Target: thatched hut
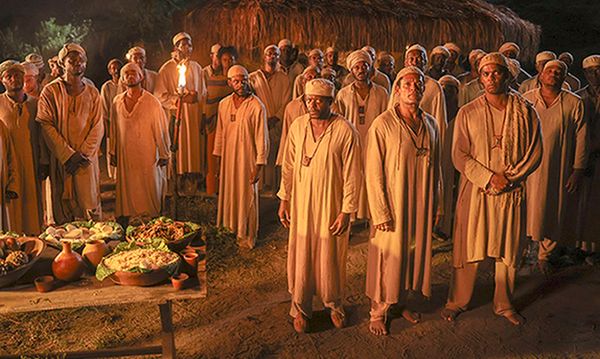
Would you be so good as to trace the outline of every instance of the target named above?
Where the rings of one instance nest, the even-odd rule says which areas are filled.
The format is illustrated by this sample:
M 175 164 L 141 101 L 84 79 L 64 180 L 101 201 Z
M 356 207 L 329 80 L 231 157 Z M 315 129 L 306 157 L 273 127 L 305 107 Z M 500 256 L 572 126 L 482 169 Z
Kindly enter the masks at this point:
M 496 49 L 505 41 L 514 41 L 522 46 L 521 61 L 533 60 L 538 48 L 541 31 L 540 27 L 524 20 L 511 10 L 505 7 L 492 5 L 482 0 L 329 0 L 205 0 L 184 16 L 184 28 L 193 36 L 196 55 L 204 60 L 211 44 L 217 42 L 234 45 L 240 50 L 243 62 L 259 62 L 263 47 L 287 37 L 304 50 L 315 47 L 324 48 L 333 44 L 342 51 L 349 51 L 367 44 L 379 49 L 401 54 L 407 45 L 418 42 L 430 49 L 447 41 L 455 42 L 464 49 L 481 48 L 487 51 Z

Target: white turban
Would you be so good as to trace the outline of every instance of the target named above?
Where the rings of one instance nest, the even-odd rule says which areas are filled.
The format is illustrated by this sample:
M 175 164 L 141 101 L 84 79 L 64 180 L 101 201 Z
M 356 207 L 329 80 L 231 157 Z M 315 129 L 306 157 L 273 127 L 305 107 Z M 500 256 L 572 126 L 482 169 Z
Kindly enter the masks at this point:
M 476 59 L 479 55 L 483 56 L 487 53 L 481 49 L 475 49 L 471 50 L 468 57 L 469 59 L 469 61 L 475 61 L 472 59 Z
M 503 53 L 506 51 L 513 50 L 515 51 L 517 56 L 518 56 L 520 52 L 520 48 L 516 43 L 512 42 L 505 42 L 505 43 L 501 45 L 498 51 L 499 52 Z
M 123 78 L 124 78 L 127 71 L 134 70 L 143 78 L 144 76 L 144 74 L 141 68 L 135 63 L 133 63 L 129 62 L 122 67 L 120 71 L 120 77 Z
M 582 63 L 582 68 L 585 69 L 593 67 L 597 67 L 600 66 L 600 55 L 594 54 L 595 55 L 591 55 L 585 58 Z
M 450 54 L 449 49 L 444 46 L 436 46 L 431 52 L 431 56 L 438 54 L 442 54 L 449 58 Z
M 535 62 L 538 63 L 540 62 L 553 60 L 557 59 L 557 57 L 555 53 L 551 51 L 542 51 L 536 55 Z
M 230 67 L 226 76 L 230 79 L 236 76 L 242 76 L 246 77 L 250 76 L 246 68 L 240 65 L 235 65 L 231 67 Z
M 275 49 L 279 54 L 280 52 L 280 50 L 278 46 L 274 44 L 270 44 L 264 48 L 263 53 L 264 54 L 266 55 L 268 50 L 273 49 Z
M 446 49 L 451 50 L 457 53 L 457 54 L 461 54 L 462 51 L 460 47 L 455 43 L 451 42 L 448 42 L 443 45 Z
M 188 39 L 191 43 L 192 39 L 191 37 L 188 33 L 184 32 L 180 32 L 173 36 L 172 41 L 173 45 L 176 46 L 178 42 L 184 39 Z
M 427 61 L 427 52 L 425 48 L 419 44 L 414 44 L 407 49 L 405 53 L 405 59 L 409 53 L 413 51 L 420 51 L 423 55 L 426 61 Z
M 18 61 L 12 60 L 6 60 L 0 64 L 0 76 L 3 76 L 4 72 L 9 71 L 7 70 L 13 69 L 17 70 L 23 73 L 24 75 L 25 71 L 25 70 L 23 66 Z
M 367 46 L 364 46 L 360 49 L 366 51 L 372 58 L 374 60 L 376 56 L 376 49 L 371 46 L 365 45 Z
M 317 78 L 310 81 L 306 83 L 305 88 L 305 94 L 308 96 L 316 96 L 329 97 L 333 98 L 335 91 L 335 85 L 330 81 L 326 79 L 321 78 Z
M 372 66 L 372 59 L 368 52 L 364 50 L 360 49 L 362 50 L 358 50 L 354 51 L 347 56 L 346 61 L 347 69 L 350 70 L 354 67 L 355 64 L 362 61 L 366 62 L 369 66 Z
M 112 65 L 110 64 L 116 63 L 120 66 L 124 65 L 123 64 L 122 61 L 116 58 L 114 58 L 110 60 L 109 61 L 107 64 L 107 68 L 108 68 Z
M 521 67 L 519 61 L 515 59 L 511 59 L 509 58 L 508 60 L 509 70 L 513 78 L 517 78 L 521 70 Z
M 448 85 L 453 86 L 458 89 L 460 88 L 460 81 L 455 77 L 451 75 L 444 75 L 437 81 L 441 84 L 439 85 Z
M 216 43 L 212 45 L 210 51 L 211 54 L 217 54 L 219 50 L 220 50 L 222 46 L 218 43 Z
M 563 52 L 558 56 L 558 60 L 559 59 L 566 57 L 570 60 L 571 64 L 574 60 L 574 59 L 573 55 L 569 52 Z
M 278 46 L 280 49 L 287 46 L 287 47 L 291 47 L 293 46 L 292 42 L 288 39 L 283 39 L 279 41 Z
M 29 53 L 25 58 L 25 62 L 34 64 L 38 69 L 43 69 L 44 65 L 44 61 L 42 56 L 38 54 L 34 53 Z
M 547 62 L 546 62 L 543 69 L 544 71 L 546 68 L 553 67 L 557 67 L 561 68 L 564 74 L 566 74 L 568 69 L 567 64 L 560 60 L 551 60 Z
M 401 79 L 407 75 L 412 74 L 416 74 L 424 78 L 425 76 L 424 74 L 418 67 L 414 66 L 409 66 L 405 67 L 397 74 L 395 82 L 399 85 Z
M 335 48 L 331 46 L 327 48 L 325 52 L 326 54 L 332 52 L 336 52 Z
M 493 52 L 486 55 L 480 60 L 478 68 L 478 72 L 480 72 L 483 67 L 487 65 L 494 64 L 501 66 L 508 70 L 509 70 L 509 65 L 507 59 L 504 55 L 499 52 Z
M 324 56 L 323 52 L 320 49 L 316 48 L 310 51 L 308 55 L 309 57 L 313 56 L 317 56 L 322 57 Z
M 20 64 L 23 66 L 24 71 L 24 75 L 34 76 L 38 76 L 39 74 L 39 70 L 37 66 L 32 63 L 26 61 Z
M 132 61 L 131 60 L 134 54 L 138 53 L 143 55 L 144 57 L 146 56 L 146 52 L 144 48 L 137 46 L 136 46 L 129 49 L 125 56 L 128 61 Z
M 66 58 L 69 52 L 75 52 L 79 53 L 87 62 L 87 56 L 85 50 L 80 45 L 73 43 L 66 43 L 61 49 L 58 54 L 59 62 L 63 63 L 64 58 Z

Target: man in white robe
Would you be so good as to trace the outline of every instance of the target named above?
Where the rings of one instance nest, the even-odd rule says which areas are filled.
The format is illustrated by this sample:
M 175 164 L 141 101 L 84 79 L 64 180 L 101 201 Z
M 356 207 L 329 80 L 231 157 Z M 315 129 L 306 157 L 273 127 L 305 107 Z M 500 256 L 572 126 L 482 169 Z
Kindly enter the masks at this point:
M 483 94 L 484 90 L 479 78 L 479 75 L 477 71 L 478 65 L 481 60 L 486 54 L 485 52 L 481 51 L 473 55 L 471 59 L 474 67 L 472 71 L 477 75 L 474 79 L 464 84 L 459 93 L 459 106 L 461 107 L 467 104 Z
M 56 223 L 61 224 L 77 219 L 100 220 L 102 215 L 100 197 L 100 173 L 98 161 L 99 148 L 104 131 L 102 116 L 101 99 L 98 91 L 89 80 L 84 77 L 87 61 L 86 51 L 78 44 L 70 43 L 63 46 L 59 53 L 59 60 L 65 71 L 64 75 L 48 84 L 42 91 L 38 104 L 37 120 L 41 125 L 43 135 L 51 153 L 50 164 L 50 177 L 52 188 L 53 212 Z
M 310 51 L 308 55 L 308 67 L 312 66 L 318 69 L 319 75 L 324 66 L 324 54 L 320 49 L 316 48 Z M 294 79 L 294 84 L 292 88 L 292 98 L 295 98 L 304 94 L 305 81 L 300 74 Z
M 192 48 L 192 40 L 190 35 L 184 32 L 180 32 L 173 37 L 172 42 L 174 47 L 175 57 L 166 62 L 160 69 L 155 87 L 154 94 L 161 102 L 172 123 L 176 113 L 179 101 L 181 101 L 181 109 L 180 113 L 181 123 L 178 136 L 177 150 L 175 158 L 177 170 L 178 192 L 182 195 L 190 196 L 199 194 L 202 177 L 205 173 L 205 164 L 202 160 L 207 157 L 203 154 L 205 138 L 201 133 L 202 104 L 206 95 L 206 88 L 202 68 L 197 62 L 190 59 Z M 181 91 L 178 85 L 179 74 L 178 69 L 179 64 L 186 66 L 185 77 L 185 88 Z
M 578 91 L 581 87 L 581 81 L 569 71 L 572 67 L 574 60 L 573 55 L 569 52 L 563 52 L 558 56 L 558 60 L 562 61 L 566 64 L 568 71 L 565 80 L 570 86 L 572 92 Z
M 138 46 L 134 46 L 128 50 L 125 56 L 128 62 L 137 64 L 142 70 L 144 75 L 141 85 L 142 85 L 142 88 L 153 94 L 154 92 L 158 76 L 157 72 L 146 68 L 146 64 L 147 60 L 146 51 L 143 47 Z M 125 90 L 126 86 L 124 86 L 123 90 Z
M 220 102 L 218 112 L 217 126 L 213 154 L 220 159 L 219 191 L 218 202 L 217 225 L 226 227 L 236 234 L 239 247 L 251 249 L 255 246 L 258 232 L 259 212 L 258 181 L 262 168 L 266 165 L 269 151 L 269 137 L 267 125 L 267 111 L 258 97 L 252 94 L 247 70 L 239 65 L 233 65 L 228 72 L 228 84 L 235 91 Z
M 578 191 L 582 180 L 584 170 L 587 164 L 587 127 L 585 122 L 583 101 L 573 93 L 561 88 L 567 72 L 567 65 L 559 60 L 553 60 L 546 63 L 539 77 L 541 86 L 522 95 L 533 104 L 539 115 L 544 149 L 540 167 L 527 179 L 527 234 L 535 241 L 539 242 L 538 263 L 539 269 L 545 274 L 550 274 L 552 268 L 551 263 L 552 255 L 559 244 L 574 243 Z
M 516 43 L 512 42 L 504 42 L 500 47 L 498 51 L 499 52 L 509 59 L 518 59 L 520 52 L 520 47 Z M 521 68 L 517 77 L 516 80 L 519 86 L 526 80 L 531 78 L 531 75 Z
M 107 80 L 101 87 L 100 93 L 102 101 L 102 112 L 103 124 L 105 129 L 106 149 L 111 148 L 110 139 L 110 131 L 107 130 L 110 128 L 110 122 L 112 104 L 115 97 L 118 93 L 122 92 L 121 85 L 119 80 L 120 72 L 123 65 L 120 59 L 113 58 L 108 62 L 107 67 L 108 72 L 112 79 Z M 106 160 L 108 177 L 112 179 L 116 179 L 116 167 L 112 166 L 107 156 Z
M 286 106 L 284 114 L 284 118 L 281 137 L 277 157 L 276 165 L 281 166 L 283 162 L 283 157 L 285 153 L 285 145 L 287 140 L 287 136 L 289 129 L 291 125 L 295 120 L 308 112 L 308 108 L 307 108 L 304 95 L 303 95 L 289 102 Z
M 448 50 L 450 54 L 447 60 L 446 64 L 445 69 L 447 73 L 457 77 L 464 73 L 465 71 L 460 62 L 461 60 L 462 49 L 454 42 L 448 42 L 443 45 Z
M 290 229 L 287 260 L 288 288 L 292 298 L 290 314 L 294 319 L 294 329 L 298 332 L 306 332 L 309 328 L 309 320 L 312 316 L 312 297 L 317 296 L 330 311 L 331 319 L 337 329 L 345 326 L 345 314 L 342 303 L 344 288 L 346 284 L 346 263 L 350 218 L 357 209 L 359 188 L 362 181 L 360 166 L 361 151 L 357 132 L 351 124 L 339 115 L 331 111 L 335 84 L 323 79 L 314 79 L 306 85 L 306 100 L 309 113 L 298 118 L 291 125 L 286 143 L 282 169 L 282 179 L 278 196 L 281 200 L 278 215 L 283 226 Z
M 356 50 L 347 56 L 346 63 L 354 80 L 352 84 L 341 89 L 336 97 L 335 104 L 336 110 L 357 129 L 363 151 L 362 156 L 362 162 L 367 163 L 366 150 L 367 133 L 373 121 L 378 116 L 386 110 L 389 97 L 386 89 L 372 82 L 370 75 L 373 63 L 369 54 L 363 50 Z M 370 219 L 368 206 L 366 185 L 364 180 L 361 185 L 360 190 L 358 210 L 356 214 L 356 219 Z
M 406 308 L 407 293 L 412 290 L 421 293 L 427 297 L 431 297 L 431 245 L 432 231 L 436 216 L 442 215 L 441 194 L 441 142 L 436 120 L 418 108 L 424 91 L 424 73 L 419 69 L 410 65 L 399 72 L 397 85 L 394 89 L 399 102 L 393 108 L 386 111 L 375 119 L 368 131 L 367 150 L 367 160 L 365 164 L 366 181 L 373 224 L 375 228 L 375 236 L 369 240 L 367 269 L 366 294 L 371 300 L 370 321 L 369 330 L 376 335 L 388 335 L 388 311 L 392 305 L 399 304 L 402 308 L 402 316 L 414 325 L 420 321 L 420 315 Z
M 523 94 L 533 89 L 541 87 L 541 84 L 539 80 L 539 77 L 543 69 L 545 64 L 550 61 L 558 59 L 555 53 L 551 51 L 542 51 L 536 55 L 535 64 L 535 68 L 537 72 L 535 76 L 528 79 L 522 82 L 519 88 L 519 93 Z M 562 88 L 567 90 L 571 90 L 570 86 L 567 82 L 563 82 Z
M 433 48 L 430 54 L 430 59 L 429 64 L 425 72 L 425 74 L 437 81 L 440 78 L 448 73 L 445 67 L 448 60 L 451 54 L 449 50 L 443 46 L 437 46 Z
M 333 83 L 341 83 L 348 74 L 350 69 L 347 69 L 343 66 L 338 63 L 339 55 L 338 50 L 334 47 L 328 47 L 325 52 L 325 61 L 323 69 L 332 69 L 335 73 L 335 77 L 336 81 Z
M 267 112 L 267 119 L 271 149 L 266 165 L 262 174 L 262 189 L 266 192 L 271 192 L 275 193 L 278 182 L 275 169 L 275 165 L 281 133 L 283 116 L 286 104 L 291 100 L 290 88 L 287 76 L 280 70 L 278 65 L 280 53 L 279 48 L 275 45 L 269 45 L 263 50 L 264 60 L 263 67 L 249 74 L 249 79 L 250 83 L 256 95 L 264 105 Z
M 170 140 L 165 113 L 159 101 L 148 91 L 143 89 L 141 85 L 144 78 L 143 70 L 136 63 L 128 63 L 121 70 L 121 79 L 127 90 L 116 96 L 112 106 L 112 121 L 110 127 L 112 141 L 109 150 L 111 162 L 117 167 L 116 198 L 115 216 L 119 222 L 126 227 L 130 217 L 137 217 L 146 220 L 159 216 L 163 207 L 165 183 L 165 169 L 170 156 Z
M 455 120 L 452 154 L 454 165 L 461 174 L 460 185 L 453 240 L 453 271 L 447 304 L 440 314 L 445 321 L 454 321 L 459 314 L 467 309 L 473 293 L 479 263 L 489 258 L 495 261 L 495 289 L 493 303 L 494 313 L 505 318 L 513 325 L 521 325 L 526 320 L 517 312 L 512 303 L 516 273 L 526 235 L 526 201 L 525 180 L 538 167 L 542 154 L 542 143 L 539 120 L 534 108 L 519 95 L 509 91 L 508 85 L 510 77 L 507 59 L 496 51 L 487 55 L 481 61 L 479 67 L 480 78 L 485 88 L 485 94 L 460 109 Z
M 301 63 L 297 61 L 298 57 L 298 48 L 294 46 L 292 42 L 288 39 L 283 39 L 279 41 L 278 46 L 281 52 L 280 60 L 279 64 L 282 71 L 287 74 L 289 79 L 291 88 L 293 89 L 294 83 L 297 76 L 301 74 L 304 69 L 304 67 Z

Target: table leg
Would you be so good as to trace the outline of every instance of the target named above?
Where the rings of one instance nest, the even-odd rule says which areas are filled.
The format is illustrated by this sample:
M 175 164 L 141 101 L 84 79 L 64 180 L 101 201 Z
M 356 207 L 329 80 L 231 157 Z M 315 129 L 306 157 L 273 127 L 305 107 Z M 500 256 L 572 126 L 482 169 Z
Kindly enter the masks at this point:
M 169 359 L 176 359 L 176 353 L 174 335 L 174 330 L 172 320 L 172 301 L 166 301 L 165 303 L 159 304 L 160 315 L 162 331 L 161 330 L 162 352 L 162 358 Z

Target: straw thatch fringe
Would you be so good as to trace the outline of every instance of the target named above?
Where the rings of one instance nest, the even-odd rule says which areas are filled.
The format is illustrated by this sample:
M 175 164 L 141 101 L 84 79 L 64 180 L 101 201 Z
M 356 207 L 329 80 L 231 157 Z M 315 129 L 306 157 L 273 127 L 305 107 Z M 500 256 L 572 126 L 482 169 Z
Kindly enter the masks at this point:
M 349 51 L 368 44 L 379 50 L 389 51 L 397 55 L 403 53 L 406 46 L 418 42 L 430 49 L 449 40 L 455 42 L 464 49 L 481 48 L 487 51 L 495 50 L 505 41 L 516 41 L 522 47 L 521 60 L 532 61 L 539 46 L 541 27 L 521 19 L 511 10 L 505 7 L 492 5 L 482 0 L 369 0 L 347 1 L 337 0 L 293 1 L 272 0 L 215 1 L 211 0 L 191 11 L 185 17 L 184 27 L 193 37 L 196 50 L 204 54 L 213 42 L 237 46 L 245 62 L 259 62 L 264 47 L 283 38 L 289 38 L 303 50 L 315 47 L 324 48 L 333 44 L 341 51 Z

